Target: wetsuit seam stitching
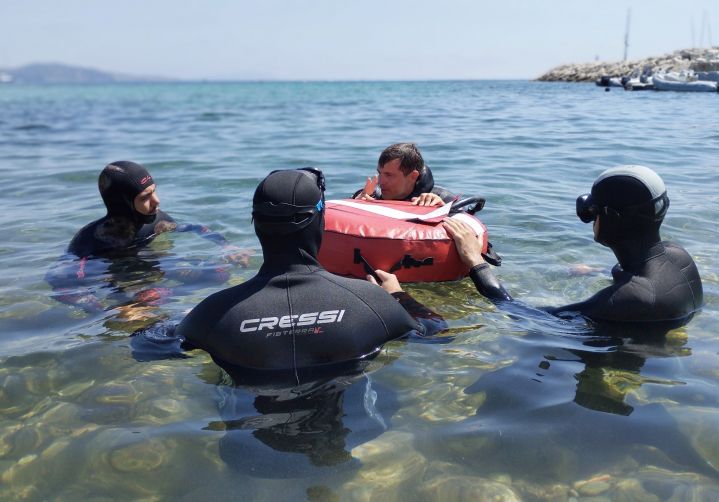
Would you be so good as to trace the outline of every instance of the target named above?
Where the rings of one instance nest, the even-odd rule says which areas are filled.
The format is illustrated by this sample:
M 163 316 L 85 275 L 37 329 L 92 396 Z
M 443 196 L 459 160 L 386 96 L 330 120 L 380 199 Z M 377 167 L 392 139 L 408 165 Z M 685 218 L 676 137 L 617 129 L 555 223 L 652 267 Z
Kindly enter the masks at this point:
M 322 277 L 333 284 L 349 292 L 364 304 L 368 308 L 372 311 L 379 320 L 384 328 L 385 334 L 389 334 L 389 330 L 384 320 L 380 314 L 368 303 L 361 297 L 356 293 L 350 289 L 339 283 L 334 281 L 330 278 L 324 275 Z

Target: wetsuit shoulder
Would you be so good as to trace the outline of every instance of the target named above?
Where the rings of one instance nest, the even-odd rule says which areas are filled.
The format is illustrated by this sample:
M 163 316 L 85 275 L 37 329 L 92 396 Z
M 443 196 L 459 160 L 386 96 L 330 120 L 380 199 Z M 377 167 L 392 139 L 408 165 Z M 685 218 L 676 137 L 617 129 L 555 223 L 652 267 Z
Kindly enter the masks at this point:
M 105 220 L 105 216 L 86 225 L 75 234 L 68 245 L 67 252 L 72 254 L 80 258 L 84 258 L 90 256 L 100 253 L 107 247 L 107 244 L 98 239 L 96 230 Z
M 663 251 L 650 258 L 638 273 L 634 274 L 625 271 L 620 267 L 614 267 L 613 272 L 614 284 L 600 291 L 585 301 L 551 310 L 555 314 L 568 311 L 576 311 L 596 321 L 638 322 L 676 321 L 688 317 L 700 308 L 703 300 L 701 280 L 693 260 L 682 247 L 671 243 L 664 243 Z
M 161 210 L 158 210 L 156 222 L 164 222 L 175 223 L 175 220 L 167 213 Z
M 686 250 L 681 246 L 673 242 L 663 241 L 664 253 L 651 261 L 652 268 L 648 272 L 652 274 L 652 278 L 657 284 L 657 290 L 661 292 L 659 302 L 662 308 L 675 318 L 689 315 L 702 307 L 703 303 L 703 288 L 701 278 L 695 262 Z
M 446 203 L 454 199 L 454 194 L 442 187 L 435 185 L 432 171 L 426 164 L 421 172 L 415 184 L 415 187 L 413 191 L 405 200 L 409 200 L 414 197 L 416 197 L 423 193 L 432 193 L 438 195 Z
M 210 296 L 194 309 L 180 325 L 178 333 L 194 346 L 206 350 L 215 360 L 235 366 L 256 369 L 280 370 L 340 363 L 363 358 L 373 354 L 387 341 L 400 337 L 417 326 L 415 322 L 396 300 L 379 288 L 364 281 L 342 278 L 320 269 L 310 273 L 285 273 L 267 277 L 257 276 L 246 283 Z
M 386 326 L 387 333 L 390 339 L 397 338 L 418 326 L 414 320 L 396 299 L 379 287 L 367 281 L 338 276 L 325 270 L 320 270 L 315 273 L 347 293 L 349 301 L 353 298 L 357 302 L 364 303 Z
M 438 195 L 445 203 L 451 202 L 455 198 L 455 194 L 444 188 L 439 186 L 435 185 L 431 191 L 431 193 Z
M 182 320 L 177 329 L 176 334 L 182 337 L 195 347 L 209 351 L 209 334 L 213 331 L 216 324 L 234 307 L 248 297 L 258 292 L 267 283 L 262 281 L 256 276 L 250 280 L 242 284 L 216 292 L 206 298 L 193 308 L 189 314 Z
M 144 245 L 150 242 L 158 235 L 165 232 L 173 231 L 177 228 L 177 224 L 173 218 L 168 214 L 160 210 L 157 214 L 155 220 L 151 223 L 142 225 L 137 231 L 134 241 L 135 245 L 140 246 Z

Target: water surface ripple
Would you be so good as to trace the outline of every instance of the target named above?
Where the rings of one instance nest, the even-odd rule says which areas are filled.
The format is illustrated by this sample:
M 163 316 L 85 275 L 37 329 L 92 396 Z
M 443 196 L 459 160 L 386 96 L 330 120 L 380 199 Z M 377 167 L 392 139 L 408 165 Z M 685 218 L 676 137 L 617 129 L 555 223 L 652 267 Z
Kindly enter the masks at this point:
M 346 500 L 599 500 L 716 500 L 719 496 L 719 342 L 719 248 L 716 227 L 719 216 L 719 144 L 716 95 L 604 92 L 592 85 L 486 81 L 464 82 L 256 83 L 0 87 L 0 223 L 4 229 L 0 252 L 0 499 L 11 500 L 156 499 Z M 372 173 L 381 148 L 398 140 L 418 142 L 439 183 L 456 192 L 488 199 L 481 216 L 505 262 L 497 272 L 510 292 L 530 305 L 557 305 L 582 299 L 607 285 L 613 255 L 592 241 L 591 230 L 574 216 L 574 201 L 603 169 L 619 164 L 646 164 L 661 173 L 672 201 L 662 235 L 683 244 L 696 260 L 704 281 L 706 307 L 689 325 L 660 336 L 624 331 L 588 334 L 584 326 L 510 316 L 480 298 L 469 282 L 408 285 L 416 298 L 445 316 L 451 327 L 443 343 L 392 342 L 363 374 L 295 386 L 235 385 L 202 351 L 171 359 L 138 358 L 130 333 L 152 320 L 176 320 L 208 294 L 224 286 L 210 277 L 219 259 L 216 245 L 190 234 L 164 235 L 133 261 L 110 264 L 98 262 L 98 292 L 110 309 L 91 316 L 54 301 L 44 278 L 78 228 L 103 214 L 96 177 L 106 162 L 123 159 L 139 161 L 152 170 L 164 208 L 179 221 L 206 224 L 239 246 L 255 250 L 248 269 L 228 267 L 230 285 L 243 282 L 258 269 L 262 257 L 248 217 L 254 186 L 269 170 L 313 165 L 325 171 L 330 199 L 349 195 Z M 173 287 L 172 300 L 135 318 L 124 314 L 116 305 L 151 286 Z M 603 272 L 581 277 L 571 272 L 578 263 L 598 268 Z

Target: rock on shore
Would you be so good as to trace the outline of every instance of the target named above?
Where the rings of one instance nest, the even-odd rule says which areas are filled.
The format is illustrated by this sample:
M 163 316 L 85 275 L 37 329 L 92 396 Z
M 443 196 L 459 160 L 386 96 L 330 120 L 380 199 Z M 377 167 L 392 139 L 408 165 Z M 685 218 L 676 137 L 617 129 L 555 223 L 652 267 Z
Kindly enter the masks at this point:
M 616 62 L 603 62 L 563 65 L 552 69 L 538 78 L 538 81 L 592 82 L 602 76 L 619 77 L 628 75 L 633 72 L 640 73 L 645 70 L 658 71 L 678 71 L 691 69 L 695 71 L 719 71 L 719 46 L 708 49 L 684 49 L 658 57 L 652 57 L 639 60 Z

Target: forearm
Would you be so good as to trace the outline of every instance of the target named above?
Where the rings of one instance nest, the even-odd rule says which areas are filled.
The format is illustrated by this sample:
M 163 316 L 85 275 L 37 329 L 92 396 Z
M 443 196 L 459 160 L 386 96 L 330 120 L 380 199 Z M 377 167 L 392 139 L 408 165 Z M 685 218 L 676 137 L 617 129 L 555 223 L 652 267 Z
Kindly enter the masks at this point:
M 565 319 L 557 309 L 543 309 L 534 307 L 513 299 L 501 284 L 485 262 L 470 269 L 470 275 L 479 293 L 494 303 L 496 307 L 506 312 L 517 321 L 536 327 L 536 323 L 550 323 L 553 329 L 566 330 L 566 325 L 557 323 Z
M 104 311 L 104 306 L 96 296 L 94 293 L 90 292 L 79 293 L 69 289 L 54 289 L 52 297 L 56 300 L 64 304 L 77 307 L 89 313 Z
M 192 232 L 197 234 L 206 239 L 211 241 L 220 246 L 227 246 L 230 244 L 225 237 L 220 233 L 211 231 L 209 228 L 203 225 L 195 224 L 183 224 L 177 226 L 176 231 L 181 232 Z
M 511 301 L 513 299 L 500 283 L 489 267 L 488 263 L 481 263 L 471 268 L 469 275 L 478 291 L 481 294 L 492 301 Z
M 448 328 L 446 321 L 437 313 L 429 309 L 417 301 L 405 291 L 400 291 L 391 294 L 413 318 L 421 325 L 424 330 L 421 336 L 430 336 L 435 334 Z

